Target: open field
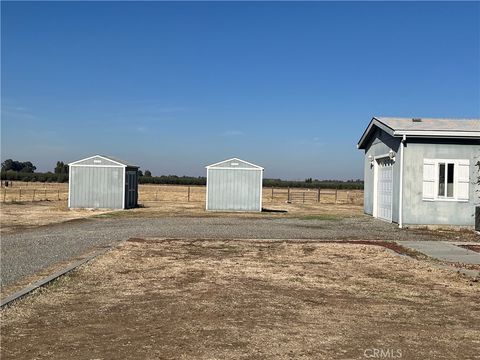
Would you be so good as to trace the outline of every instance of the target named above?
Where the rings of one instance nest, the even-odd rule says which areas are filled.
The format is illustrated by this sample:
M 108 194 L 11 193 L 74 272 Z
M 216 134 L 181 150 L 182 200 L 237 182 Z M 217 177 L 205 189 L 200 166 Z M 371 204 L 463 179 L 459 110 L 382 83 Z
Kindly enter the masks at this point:
M 43 290 L 2 311 L 2 359 L 44 358 L 61 359 L 67 358 L 224 359 L 252 358 L 289 359 L 294 358 L 335 359 L 363 359 L 375 349 L 389 350 L 406 359 L 475 359 L 480 345 L 480 309 L 478 305 L 479 284 L 451 272 L 431 267 L 430 263 L 398 256 L 379 246 L 283 241 L 213 241 L 144 239 L 134 238 Z
M 41 201 L 37 202 L 24 202 L 4 203 L 0 205 L 0 233 L 9 233 L 38 226 L 58 223 L 70 220 L 95 217 L 104 218 L 131 218 L 154 217 L 172 217 L 176 216 L 189 217 L 227 217 L 250 218 L 293 218 L 325 219 L 325 220 L 351 216 L 361 216 L 363 212 L 362 207 L 348 204 L 276 204 L 268 206 L 269 211 L 258 213 L 232 213 L 210 212 L 205 211 L 204 204 L 199 202 L 144 202 L 143 206 L 139 208 L 119 211 L 109 210 L 68 209 L 66 201 Z
M 4 233 L 37 226 L 100 215 L 122 217 L 191 216 L 206 216 L 269 217 L 358 215 L 362 213 L 363 191 L 329 190 L 321 190 L 303 189 L 272 189 L 265 188 L 263 195 L 263 207 L 273 211 L 255 214 L 249 213 L 211 213 L 205 211 L 205 186 L 139 185 L 139 200 L 141 207 L 124 211 L 98 210 L 70 210 L 67 205 L 68 191 L 68 184 L 48 183 L 27 183 L 15 182 L 12 187 L 2 188 L 0 194 L 2 201 L 0 208 L 0 231 Z M 289 197 L 291 201 L 287 203 Z
M 333 203 L 363 205 L 363 190 L 340 190 L 332 189 L 272 188 L 263 188 L 263 201 L 265 205 L 289 202 L 296 203 Z M 0 194 L 0 202 L 10 202 L 53 201 L 68 200 L 68 184 L 64 183 L 15 182 L 8 187 L 2 186 Z M 150 202 L 198 202 L 205 203 L 205 194 L 206 190 L 205 186 L 158 185 L 146 184 L 139 184 L 139 203 Z

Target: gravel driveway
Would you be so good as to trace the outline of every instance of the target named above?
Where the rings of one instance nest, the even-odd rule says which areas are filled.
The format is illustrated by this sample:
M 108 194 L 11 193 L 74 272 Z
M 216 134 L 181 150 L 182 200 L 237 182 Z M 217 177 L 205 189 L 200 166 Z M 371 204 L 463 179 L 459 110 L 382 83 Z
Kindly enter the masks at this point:
M 1 241 L 1 286 L 10 285 L 25 276 L 32 275 L 40 270 L 57 262 L 64 261 L 82 254 L 96 247 L 114 244 L 132 237 L 150 236 L 180 238 L 222 238 L 226 239 L 243 238 L 342 240 L 342 239 L 383 240 L 437 240 L 442 239 L 439 234 L 398 229 L 396 225 L 383 222 L 366 216 L 345 218 L 337 220 L 266 219 L 226 218 L 185 218 L 177 217 L 155 218 L 112 218 L 102 219 L 98 218 L 64 223 L 27 230 L 12 234 L 3 235 Z

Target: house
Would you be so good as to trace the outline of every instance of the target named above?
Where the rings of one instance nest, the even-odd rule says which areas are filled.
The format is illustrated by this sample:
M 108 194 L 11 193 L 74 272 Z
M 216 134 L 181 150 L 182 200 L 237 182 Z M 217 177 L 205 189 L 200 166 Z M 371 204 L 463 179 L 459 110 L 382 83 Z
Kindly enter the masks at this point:
M 478 200 L 478 169 L 476 165 L 480 158 L 480 119 L 438 119 L 373 117 L 356 146 L 365 152 L 364 163 L 364 212 L 386 221 L 398 223 L 400 227 L 416 225 L 447 225 L 473 227 L 475 223 L 475 204 Z
M 95 208 L 124 209 L 136 207 L 138 198 L 138 166 L 132 165 L 124 161 L 107 156 L 101 155 L 95 155 L 90 157 L 73 162 L 69 164 L 69 191 L 68 204 L 69 208 Z
M 257 211 L 262 211 L 262 194 L 263 168 L 259 166 L 237 158 L 232 158 L 207 166 L 206 210 L 215 211 L 246 211 L 250 212 Z

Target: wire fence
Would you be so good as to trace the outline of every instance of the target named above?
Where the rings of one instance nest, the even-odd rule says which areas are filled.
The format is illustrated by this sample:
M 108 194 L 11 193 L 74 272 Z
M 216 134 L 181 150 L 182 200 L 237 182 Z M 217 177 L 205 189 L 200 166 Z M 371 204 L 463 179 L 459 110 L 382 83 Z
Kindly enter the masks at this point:
M 363 190 L 319 189 L 283 188 L 270 188 L 264 187 L 262 195 L 264 204 L 282 203 L 307 204 L 323 203 L 326 204 L 355 204 L 359 205 L 363 204 Z M 68 200 L 68 184 L 21 183 L 17 183 L 6 186 L 2 183 L 0 194 L 0 202 L 64 201 Z M 172 202 L 205 202 L 206 198 L 206 186 L 162 185 L 139 184 L 139 203 Z
M 64 201 L 68 199 L 68 185 L 66 184 L 29 183 L 11 182 L 6 187 L 3 181 L 0 191 L 0 202 L 23 202 L 46 201 Z

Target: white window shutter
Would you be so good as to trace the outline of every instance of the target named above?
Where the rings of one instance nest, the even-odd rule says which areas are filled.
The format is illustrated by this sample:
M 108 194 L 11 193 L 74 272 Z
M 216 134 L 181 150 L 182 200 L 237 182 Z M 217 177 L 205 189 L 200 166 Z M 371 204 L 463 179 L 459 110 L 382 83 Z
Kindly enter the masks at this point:
M 433 200 L 435 197 L 435 161 L 432 159 L 424 159 L 423 168 L 423 200 Z
M 470 162 L 467 158 L 467 160 L 458 160 L 457 165 L 457 185 L 456 183 L 457 189 L 457 196 L 456 196 L 458 200 L 469 200 L 469 186 L 470 178 L 469 180 L 470 166 Z

